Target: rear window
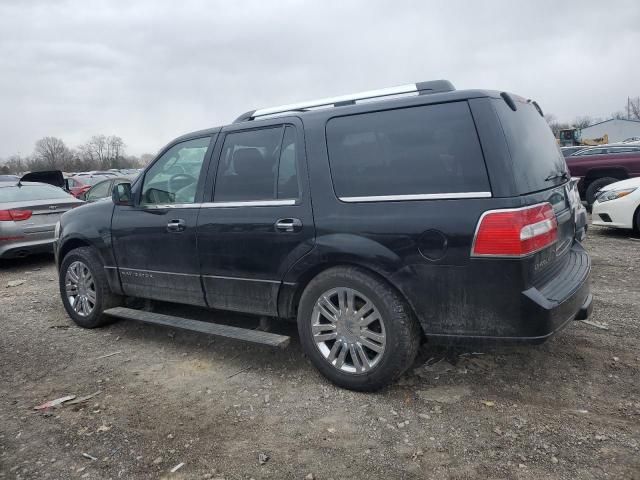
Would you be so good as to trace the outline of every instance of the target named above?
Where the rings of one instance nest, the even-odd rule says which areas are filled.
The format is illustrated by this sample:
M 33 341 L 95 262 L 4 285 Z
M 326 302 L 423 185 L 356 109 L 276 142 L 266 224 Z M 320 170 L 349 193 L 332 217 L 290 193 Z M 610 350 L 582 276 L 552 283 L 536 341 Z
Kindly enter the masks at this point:
M 494 102 L 498 114 L 504 131 L 514 168 L 514 174 L 517 191 L 522 194 L 538 191 L 553 187 L 566 181 L 560 174 L 567 172 L 566 163 L 555 138 L 548 124 L 532 104 L 523 102 L 515 102 L 518 110 L 514 111 L 501 99 Z
M 471 113 L 466 102 L 449 103 L 376 112 L 331 119 L 327 124 L 326 133 L 331 171 L 335 192 L 340 198 L 459 193 L 488 193 L 490 189 L 485 165 Z
M 53 186 L 45 185 L 24 185 L 22 186 L 0 187 L 0 203 L 7 202 L 15 202 L 40 200 L 73 198 L 61 189 Z

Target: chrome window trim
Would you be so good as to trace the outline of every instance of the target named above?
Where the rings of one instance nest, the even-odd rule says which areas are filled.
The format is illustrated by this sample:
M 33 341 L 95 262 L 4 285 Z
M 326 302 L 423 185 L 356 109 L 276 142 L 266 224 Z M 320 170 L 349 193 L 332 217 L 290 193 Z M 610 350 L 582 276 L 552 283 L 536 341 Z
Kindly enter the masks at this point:
M 143 209 L 158 209 L 201 208 L 226 208 L 233 207 L 254 206 L 258 207 L 265 206 L 292 206 L 298 204 L 298 199 L 276 199 L 272 200 L 237 201 L 231 202 L 215 202 L 171 204 L 143 205 L 139 206 Z
M 299 201 L 296 199 L 280 199 L 278 200 L 267 200 L 245 201 L 216 202 L 206 202 L 200 205 L 206 208 L 212 207 L 215 208 L 221 208 L 251 206 L 291 206 L 295 205 Z
M 341 201 L 349 203 L 370 202 L 386 202 L 401 201 L 424 200 L 460 199 L 479 198 L 491 198 L 492 196 L 491 192 L 458 192 L 454 193 L 417 194 L 397 195 L 369 196 L 339 197 Z
M 142 209 L 166 209 L 189 208 L 200 208 L 201 203 L 178 203 L 174 204 L 141 204 L 140 207 Z

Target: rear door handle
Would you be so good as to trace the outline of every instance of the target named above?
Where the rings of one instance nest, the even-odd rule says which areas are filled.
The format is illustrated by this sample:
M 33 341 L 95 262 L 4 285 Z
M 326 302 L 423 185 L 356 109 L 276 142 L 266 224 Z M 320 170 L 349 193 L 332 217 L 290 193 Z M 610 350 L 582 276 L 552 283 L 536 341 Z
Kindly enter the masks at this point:
M 183 232 L 186 228 L 186 222 L 182 219 L 172 219 L 167 225 L 167 231 L 175 233 L 176 232 Z
M 286 219 L 281 219 L 276 222 L 275 225 L 276 230 L 282 232 L 292 232 L 301 231 L 303 224 L 301 220 L 296 218 L 284 218 Z

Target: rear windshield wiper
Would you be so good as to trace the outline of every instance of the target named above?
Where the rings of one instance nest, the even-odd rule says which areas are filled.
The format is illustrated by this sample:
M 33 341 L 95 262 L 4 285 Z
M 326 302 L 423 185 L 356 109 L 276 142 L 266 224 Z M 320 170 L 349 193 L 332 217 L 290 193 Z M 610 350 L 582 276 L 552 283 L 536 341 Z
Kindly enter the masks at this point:
M 545 178 L 545 181 L 549 181 L 554 180 L 559 178 L 564 180 L 568 180 L 569 176 L 567 172 L 563 171 L 564 172 L 555 172 L 551 174 Z

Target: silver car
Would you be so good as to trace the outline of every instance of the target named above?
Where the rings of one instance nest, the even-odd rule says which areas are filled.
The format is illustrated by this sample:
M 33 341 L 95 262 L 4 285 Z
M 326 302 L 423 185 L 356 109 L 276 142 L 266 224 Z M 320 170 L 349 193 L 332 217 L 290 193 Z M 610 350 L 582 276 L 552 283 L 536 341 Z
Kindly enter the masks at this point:
M 0 182 L 0 259 L 22 257 L 32 253 L 52 251 L 55 227 L 61 215 L 65 212 L 84 203 L 66 192 L 60 188 L 48 184 L 32 182 L 14 182 Z

